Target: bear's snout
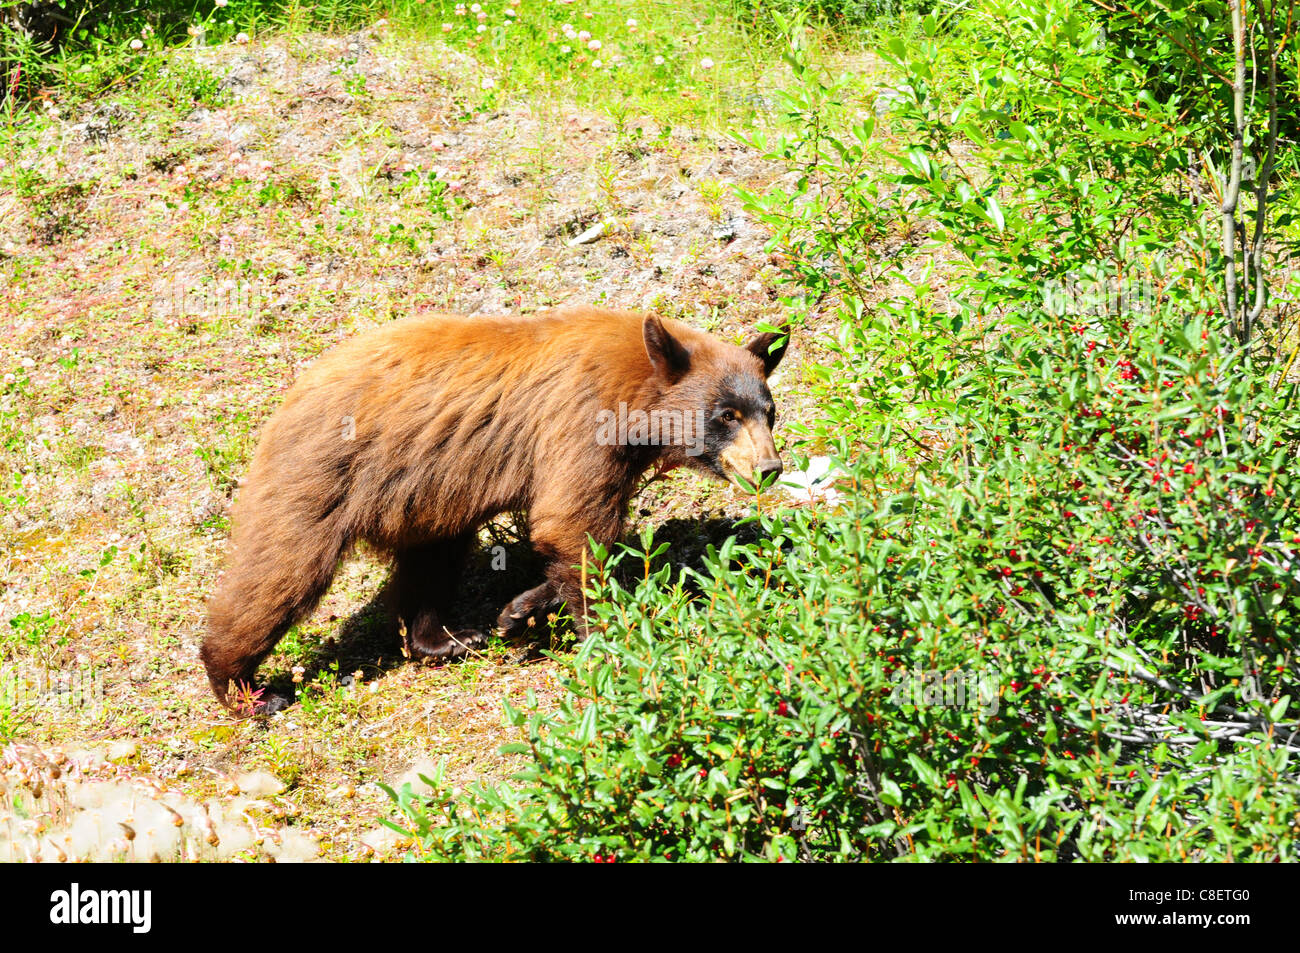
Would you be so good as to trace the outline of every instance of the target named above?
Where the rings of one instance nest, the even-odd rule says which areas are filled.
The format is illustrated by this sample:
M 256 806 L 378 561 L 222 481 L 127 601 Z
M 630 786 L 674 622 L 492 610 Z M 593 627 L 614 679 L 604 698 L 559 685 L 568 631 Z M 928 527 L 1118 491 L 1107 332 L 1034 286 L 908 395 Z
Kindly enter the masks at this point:
M 760 480 L 766 482 L 769 478 L 773 480 L 780 477 L 783 471 L 783 465 L 781 461 L 778 457 L 771 458 L 759 461 L 756 467 Z

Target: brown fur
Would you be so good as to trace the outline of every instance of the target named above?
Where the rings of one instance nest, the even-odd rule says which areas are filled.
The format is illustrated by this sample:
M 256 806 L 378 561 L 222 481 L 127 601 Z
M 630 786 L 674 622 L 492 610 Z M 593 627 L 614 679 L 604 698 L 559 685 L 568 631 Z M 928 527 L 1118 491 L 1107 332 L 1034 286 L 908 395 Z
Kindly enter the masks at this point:
M 780 468 L 767 420 L 730 425 L 745 436 L 693 458 L 680 446 L 600 446 L 594 437 L 597 412 L 618 407 L 694 411 L 715 406 L 721 380 L 737 380 L 766 394 L 762 382 L 784 350 L 767 354 L 776 335 L 763 335 L 745 348 L 728 345 L 687 326 L 627 312 L 582 308 L 524 318 L 435 316 L 402 320 L 361 336 L 323 355 L 297 382 L 266 426 L 235 508 L 233 554 L 209 607 L 208 634 L 200 652 L 216 694 L 225 703 L 230 685 L 250 685 L 258 666 L 292 624 L 310 612 L 328 588 L 340 561 L 358 539 L 394 554 L 397 610 L 418 655 L 451 657 L 482 641 L 478 632 L 449 633 L 439 622 L 455 589 L 461 564 L 480 524 L 505 511 L 528 511 L 533 547 L 548 561 L 546 582 L 511 601 L 499 623 L 509 632 L 534 613 L 566 602 L 582 626 L 578 569 L 588 535 L 607 545 L 620 539 L 629 500 L 646 469 L 688 465 L 718 474 Z

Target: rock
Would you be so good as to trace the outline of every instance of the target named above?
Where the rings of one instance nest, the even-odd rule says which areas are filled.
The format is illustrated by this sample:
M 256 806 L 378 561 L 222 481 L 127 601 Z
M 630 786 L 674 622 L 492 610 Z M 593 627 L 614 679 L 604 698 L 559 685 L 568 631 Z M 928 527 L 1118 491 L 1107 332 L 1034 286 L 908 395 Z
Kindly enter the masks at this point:
M 108 747 L 105 758 L 111 762 L 116 762 L 134 759 L 139 754 L 139 744 L 134 740 L 128 739 L 111 743 Z
M 241 792 L 247 795 L 258 798 L 278 795 L 287 788 L 278 778 L 266 771 L 255 771 L 236 775 L 233 779 Z
M 803 470 L 789 470 L 781 477 L 778 484 L 797 500 L 804 502 L 822 501 L 833 505 L 843 500 L 843 495 L 836 487 L 837 480 L 844 478 L 845 474 L 833 465 L 829 457 L 823 456 L 809 457 L 807 468 Z
M 280 834 L 279 843 L 267 851 L 279 862 L 309 862 L 318 858 L 320 851 L 318 842 L 310 835 L 299 831 L 287 830 Z
M 247 60 L 235 65 L 219 83 L 219 89 L 238 97 L 244 95 L 254 84 L 257 71 L 255 64 Z
M 419 779 L 421 774 L 432 779 L 436 776 L 441 766 L 430 758 L 426 757 L 418 760 L 406 771 L 393 782 L 392 787 L 399 792 L 404 784 L 409 783 L 413 792 L 422 795 L 432 794 L 432 788 Z
M 123 107 L 110 103 L 96 108 L 89 118 L 81 125 L 84 138 L 89 142 L 103 143 L 118 132 L 131 116 Z
M 408 839 L 389 828 L 380 826 L 360 836 L 359 843 L 379 857 L 385 857 L 391 854 L 408 843 Z
M 601 238 L 612 230 L 611 223 L 607 221 L 601 221 L 587 229 L 571 240 L 567 243 L 569 247 L 573 247 L 593 243 Z
M 907 97 L 903 92 L 889 87 L 883 87 L 879 91 L 873 108 L 878 117 L 883 116 L 892 110 L 895 104 L 904 101 Z
M 712 228 L 712 236 L 720 242 L 730 242 L 745 230 L 745 217 L 736 215 L 723 222 L 720 222 Z

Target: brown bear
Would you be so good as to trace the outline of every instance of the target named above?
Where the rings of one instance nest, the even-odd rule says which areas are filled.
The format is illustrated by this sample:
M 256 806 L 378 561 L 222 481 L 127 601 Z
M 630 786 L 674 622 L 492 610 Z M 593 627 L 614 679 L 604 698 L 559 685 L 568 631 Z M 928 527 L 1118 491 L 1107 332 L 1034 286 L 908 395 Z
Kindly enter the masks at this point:
M 312 610 L 327 590 L 342 558 L 358 539 L 393 554 L 396 607 L 414 654 L 435 658 L 458 656 L 486 641 L 478 630 L 448 631 L 440 621 L 456 588 L 459 570 L 481 525 L 502 512 L 528 512 L 532 546 L 547 563 L 546 581 L 512 600 L 497 623 L 510 636 L 534 617 L 568 605 L 580 638 L 585 632 L 579 565 L 590 537 L 608 546 L 620 540 L 630 499 L 645 471 L 688 466 L 721 478 L 773 479 L 782 471 L 771 433 L 776 410 L 765 380 L 785 353 L 789 332 L 760 334 L 740 348 L 677 322 L 625 311 L 577 307 L 526 317 L 421 316 L 375 329 L 326 353 L 301 376 L 265 427 L 233 514 L 233 553 L 209 606 L 208 632 L 200 653 L 216 696 L 230 706 L 232 685 L 248 691 L 260 663 L 292 625 Z

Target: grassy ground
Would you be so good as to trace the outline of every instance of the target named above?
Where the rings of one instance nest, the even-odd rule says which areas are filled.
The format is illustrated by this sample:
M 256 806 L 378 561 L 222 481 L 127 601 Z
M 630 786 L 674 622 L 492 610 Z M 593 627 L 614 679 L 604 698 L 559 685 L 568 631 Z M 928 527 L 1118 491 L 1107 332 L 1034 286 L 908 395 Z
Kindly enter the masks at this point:
M 665 74 L 603 6 L 600 22 L 628 42 L 610 45 L 646 59 L 602 88 L 590 65 L 547 69 L 542 56 L 511 58 L 463 24 L 452 32 L 380 24 L 346 35 L 276 32 L 119 63 L 107 82 L 51 92 L 35 112 L 10 112 L 0 140 L 0 365 L 4 373 L 0 406 L 0 664 L 0 741 L 11 741 L 0 777 L 0 856 L 365 858 L 393 850 L 395 836 L 376 826 L 389 804 L 373 781 L 401 782 L 445 757 L 455 780 L 509 776 L 500 699 L 558 692 L 553 666 L 534 645 L 494 644 L 484 655 L 446 667 L 407 663 L 383 604 L 387 566 L 370 552 L 349 560 L 320 609 L 283 641 L 262 672 L 284 687 L 297 682 L 298 704 L 267 720 L 234 720 L 214 703 L 197 659 L 204 609 L 227 546 L 229 505 L 263 422 L 302 367 L 330 344 L 385 321 L 421 311 L 526 312 L 570 302 L 657 309 L 733 340 L 782 313 L 765 235 L 742 211 L 730 187 L 762 189 L 780 173 L 723 131 L 768 122 L 780 62 L 726 22 L 703 21 L 664 47 L 678 66 Z M 674 542 L 673 558 L 687 563 L 751 504 L 736 490 L 677 475 L 638 497 L 635 518 Z M 487 532 L 508 547 L 508 571 L 491 572 L 485 555 L 467 580 L 464 614 L 484 625 L 537 571 L 508 522 Z M 774 384 L 786 429 L 811 415 L 802 370 L 815 356 L 814 331 L 831 319 L 814 313 Z M 585 245 L 570 240 L 603 220 L 609 233 Z M 669 19 L 669 8 L 646 3 L 650 18 Z M 699 65 L 711 44 L 722 50 L 708 69 Z

